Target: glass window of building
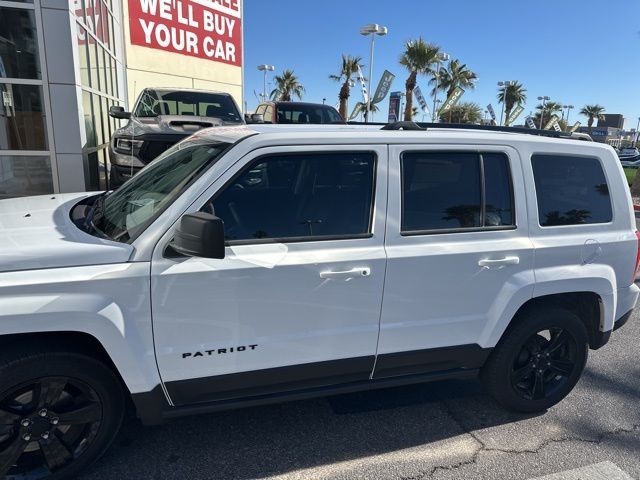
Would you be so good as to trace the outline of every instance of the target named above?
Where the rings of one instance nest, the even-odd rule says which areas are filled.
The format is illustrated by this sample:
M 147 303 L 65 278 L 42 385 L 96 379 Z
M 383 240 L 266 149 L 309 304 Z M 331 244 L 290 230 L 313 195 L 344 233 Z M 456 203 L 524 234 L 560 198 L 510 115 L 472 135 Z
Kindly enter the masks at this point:
M 16 8 L 0 7 L 0 78 L 40 79 L 41 75 L 37 44 L 37 40 L 34 11 Z

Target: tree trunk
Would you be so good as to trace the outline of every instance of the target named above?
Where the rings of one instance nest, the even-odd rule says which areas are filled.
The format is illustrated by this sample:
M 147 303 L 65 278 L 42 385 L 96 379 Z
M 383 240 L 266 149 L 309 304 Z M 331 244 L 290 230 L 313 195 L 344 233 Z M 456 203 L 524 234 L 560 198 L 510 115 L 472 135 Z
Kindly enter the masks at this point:
M 592 133 L 592 126 L 594 122 L 594 118 L 593 116 L 589 116 L 588 123 L 588 132 L 590 136 Z M 634 182 L 635 184 L 635 181 Z
M 340 89 L 339 98 L 340 102 L 339 111 L 340 115 L 343 117 L 344 121 L 348 121 L 348 100 L 350 93 L 349 80 L 347 79 Z
M 406 96 L 406 103 L 404 113 L 404 121 L 411 121 L 412 117 L 413 101 L 413 92 L 416 86 L 417 72 L 413 72 L 412 71 L 405 84 L 406 90 L 405 92 Z

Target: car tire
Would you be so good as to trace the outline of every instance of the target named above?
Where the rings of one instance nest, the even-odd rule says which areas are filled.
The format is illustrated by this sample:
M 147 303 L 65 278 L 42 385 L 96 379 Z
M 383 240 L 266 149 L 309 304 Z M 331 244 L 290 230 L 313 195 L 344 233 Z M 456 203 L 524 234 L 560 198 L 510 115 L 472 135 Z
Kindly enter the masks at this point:
M 500 405 L 511 411 L 528 413 L 543 411 L 555 405 L 571 392 L 577 383 L 585 367 L 588 355 L 588 334 L 585 325 L 575 313 L 560 307 L 545 307 L 531 310 L 517 317 L 514 324 L 506 331 L 481 371 L 481 379 L 486 389 Z
M 57 480 L 73 478 L 102 455 L 113 441 L 121 425 L 125 409 L 124 391 L 118 376 L 105 364 L 84 354 L 59 351 L 44 351 L 34 348 L 9 348 L 0 355 L 0 479 L 18 477 Z

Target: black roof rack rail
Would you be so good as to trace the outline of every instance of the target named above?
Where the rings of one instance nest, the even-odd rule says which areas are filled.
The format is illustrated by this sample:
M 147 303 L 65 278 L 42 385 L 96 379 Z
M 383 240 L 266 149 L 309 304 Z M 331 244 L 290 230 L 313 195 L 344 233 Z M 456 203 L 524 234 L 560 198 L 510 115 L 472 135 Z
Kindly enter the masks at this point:
M 399 121 L 397 122 L 387 124 L 380 129 L 383 130 L 419 130 L 423 131 L 428 129 L 423 127 L 412 121 Z
M 556 138 L 571 137 L 571 133 L 567 132 L 560 132 L 553 130 L 532 129 L 524 127 L 513 127 L 489 125 L 466 124 L 446 123 L 432 123 L 405 121 L 390 123 L 377 123 L 347 122 L 351 125 L 378 125 L 382 127 L 381 130 L 413 130 L 446 129 L 475 130 L 525 134 L 550 137 Z

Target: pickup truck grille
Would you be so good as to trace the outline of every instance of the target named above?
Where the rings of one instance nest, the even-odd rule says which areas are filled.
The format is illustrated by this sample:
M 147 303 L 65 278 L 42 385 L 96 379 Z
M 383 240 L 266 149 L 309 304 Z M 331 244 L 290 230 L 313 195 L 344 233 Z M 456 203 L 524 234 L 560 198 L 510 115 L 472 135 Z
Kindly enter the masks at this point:
M 168 149 L 175 144 L 186 137 L 182 135 L 172 135 L 168 136 L 159 136 L 152 138 L 144 138 L 144 143 L 141 148 L 138 155 L 141 161 L 145 163 L 149 163 Z

